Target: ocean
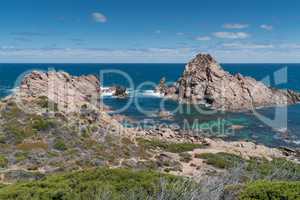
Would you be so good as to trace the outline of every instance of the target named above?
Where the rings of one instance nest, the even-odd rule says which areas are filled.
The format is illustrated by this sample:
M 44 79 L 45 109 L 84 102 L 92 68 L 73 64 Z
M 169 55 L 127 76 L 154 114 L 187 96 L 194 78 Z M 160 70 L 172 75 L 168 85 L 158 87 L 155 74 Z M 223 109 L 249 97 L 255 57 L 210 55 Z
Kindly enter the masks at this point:
M 118 99 L 113 97 L 108 93 L 102 97 L 103 102 L 114 110 L 118 110 L 123 114 L 137 121 L 142 121 L 144 125 L 154 125 L 163 123 L 167 125 L 178 125 L 184 128 L 188 127 L 196 131 L 199 130 L 209 136 L 214 137 L 221 137 L 227 140 L 247 140 L 273 147 L 283 146 L 294 147 L 300 147 L 300 104 L 292 105 L 288 106 L 287 109 L 280 107 L 265 108 L 259 109 L 256 113 L 250 112 L 243 112 L 237 113 L 208 111 L 204 108 L 197 109 L 187 105 L 183 105 L 171 100 L 164 100 L 158 95 L 153 92 L 155 84 L 159 83 L 161 77 L 165 77 L 168 82 L 174 82 L 179 78 L 185 68 L 185 64 L 0 64 L 0 98 L 7 96 L 18 86 L 23 75 L 33 70 L 62 70 L 74 75 L 81 75 L 94 74 L 100 76 L 103 88 L 111 86 L 119 85 L 127 87 L 131 98 L 125 99 Z M 246 76 L 250 76 L 271 86 L 284 89 L 292 89 L 300 92 L 300 64 L 221 64 L 225 69 L 232 73 L 240 73 Z M 170 119 L 161 119 L 157 114 L 162 107 L 166 110 L 174 113 L 174 117 Z

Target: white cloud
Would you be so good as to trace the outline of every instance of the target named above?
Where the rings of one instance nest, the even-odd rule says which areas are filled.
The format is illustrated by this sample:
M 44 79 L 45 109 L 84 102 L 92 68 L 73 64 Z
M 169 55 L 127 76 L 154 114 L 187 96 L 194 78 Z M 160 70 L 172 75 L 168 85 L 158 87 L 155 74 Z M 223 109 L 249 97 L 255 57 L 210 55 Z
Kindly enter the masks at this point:
M 22 63 L 27 62 L 31 63 L 34 62 L 42 63 L 57 62 L 63 62 L 76 63 L 80 62 L 91 63 L 130 63 L 135 62 L 139 63 L 143 62 L 172 63 L 170 62 L 181 63 L 186 63 L 197 54 L 201 52 L 211 53 L 220 62 L 256 62 L 260 63 L 267 62 L 280 63 L 295 62 L 299 62 L 300 52 L 300 44 L 269 44 L 234 42 L 228 42 L 223 45 L 211 48 L 196 47 L 186 48 L 146 48 L 124 49 L 89 48 L 19 48 L 11 46 L 0 46 L 0 62 L 18 62 Z
M 195 40 L 200 41 L 208 41 L 212 39 L 208 36 L 199 36 L 195 38 Z
M 247 24 L 225 24 L 224 23 L 223 28 L 228 29 L 242 29 L 247 28 L 250 26 Z
M 212 34 L 214 35 L 214 36 L 218 38 L 231 39 L 244 39 L 249 37 L 250 35 L 248 33 L 242 32 L 217 32 Z
M 103 14 L 99 12 L 96 12 L 92 13 L 92 16 L 95 21 L 99 23 L 106 23 L 107 21 L 107 17 Z
M 270 49 L 274 48 L 274 45 L 270 44 L 256 44 L 250 43 L 246 44 L 240 43 L 224 43 L 222 46 L 226 48 L 239 49 Z
M 259 50 L 255 49 L 242 49 L 244 50 L 239 49 L 229 50 L 225 49 L 222 49 L 218 50 L 214 50 L 208 51 L 217 58 L 219 62 L 226 63 L 297 63 L 299 62 L 300 50 L 296 51 L 278 51 L 275 49 L 263 49 Z
M 17 62 L 38 61 L 45 62 L 43 61 L 49 62 L 49 60 L 52 62 L 75 62 L 79 62 L 83 61 L 88 62 L 110 62 L 108 63 L 117 62 L 181 62 L 184 60 L 188 60 L 196 53 L 190 48 L 151 48 L 129 49 L 113 49 L 91 48 L 5 48 L 0 48 L 0 61 L 7 60 L 11 60 Z
M 280 48 L 287 49 L 300 49 L 300 44 L 295 44 L 297 43 L 293 44 L 283 44 L 279 45 Z
M 273 30 L 273 26 L 271 25 L 264 24 L 259 27 L 266 30 L 269 31 Z

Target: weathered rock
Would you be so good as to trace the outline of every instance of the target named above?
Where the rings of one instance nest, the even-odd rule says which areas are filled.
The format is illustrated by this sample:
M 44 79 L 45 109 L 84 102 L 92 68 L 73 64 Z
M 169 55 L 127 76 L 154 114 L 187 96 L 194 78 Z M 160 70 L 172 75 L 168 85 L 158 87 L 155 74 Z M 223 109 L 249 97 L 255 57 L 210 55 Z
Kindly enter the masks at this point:
M 174 118 L 174 114 L 169 111 L 162 110 L 158 112 L 158 116 L 163 119 L 168 120 L 170 120 Z
M 84 106 L 99 106 L 100 90 L 100 82 L 97 77 L 92 75 L 88 76 L 82 76 L 78 77 L 72 76 L 67 73 L 63 72 L 44 72 L 34 71 L 26 76 L 21 83 L 20 87 L 20 91 L 15 94 L 18 100 L 24 100 L 29 101 L 36 98 L 41 97 L 47 97 L 51 101 L 58 105 L 58 110 L 66 112 L 78 112 Z
M 161 94 L 166 94 L 168 89 L 168 86 L 166 84 L 166 78 L 164 77 L 162 77 L 159 84 L 155 89 L 155 92 Z
M 72 124 L 80 130 L 85 129 L 86 126 L 93 126 L 94 131 L 90 133 L 95 140 L 101 139 L 102 133 L 109 132 L 113 130 L 119 130 L 118 134 L 131 134 L 122 125 L 105 112 L 103 110 L 103 105 L 100 104 L 100 82 L 98 78 L 92 75 L 86 76 L 72 76 L 65 72 L 48 72 L 33 71 L 29 75 L 25 76 L 20 86 L 20 89 L 17 91 L 10 97 L 12 101 L 17 103 L 18 108 L 28 114 L 36 114 L 44 116 L 48 114 L 52 116 L 51 111 L 49 114 L 50 107 L 54 104 L 56 108 L 53 113 L 55 117 L 68 122 L 68 124 Z M 41 105 L 36 105 L 41 103 L 43 109 L 41 109 Z
M 300 162 L 300 149 L 293 149 L 288 147 L 284 147 L 285 146 L 278 148 L 282 151 L 283 155 L 295 158 L 295 159 L 299 161 L 297 162 Z
M 245 77 L 240 74 L 233 75 L 222 69 L 222 68 L 212 56 L 204 54 L 198 54 L 191 62 L 187 64 L 182 76 L 175 85 L 176 89 L 172 87 L 171 91 L 166 93 L 166 96 L 174 97 L 174 91 L 177 99 L 188 103 L 200 104 L 198 103 L 209 104 L 213 109 L 228 110 L 250 110 L 259 107 L 277 105 L 293 104 L 300 101 L 300 94 L 290 90 L 281 90 L 268 87 L 262 83 L 250 77 Z
M 119 98 L 124 98 L 128 96 L 127 91 L 128 90 L 124 87 L 120 86 L 116 86 L 115 89 L 114 94 L 113 95 Z

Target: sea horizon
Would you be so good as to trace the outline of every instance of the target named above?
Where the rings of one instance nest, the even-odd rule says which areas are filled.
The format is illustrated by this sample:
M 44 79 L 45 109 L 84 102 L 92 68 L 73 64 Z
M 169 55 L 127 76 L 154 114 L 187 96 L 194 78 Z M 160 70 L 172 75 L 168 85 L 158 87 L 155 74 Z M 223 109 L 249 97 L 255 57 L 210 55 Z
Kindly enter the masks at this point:
M 184 62 L 0 62 L 0 65 L 7 64 L 171 64 L 187 64 Z M 223 64 L 227 65 L 232 64 L 282 64 L 280 65 L 289 64 L 300 64 L 300 60 L 299 62 L 220 62 L 219 64 L 223 65 Z

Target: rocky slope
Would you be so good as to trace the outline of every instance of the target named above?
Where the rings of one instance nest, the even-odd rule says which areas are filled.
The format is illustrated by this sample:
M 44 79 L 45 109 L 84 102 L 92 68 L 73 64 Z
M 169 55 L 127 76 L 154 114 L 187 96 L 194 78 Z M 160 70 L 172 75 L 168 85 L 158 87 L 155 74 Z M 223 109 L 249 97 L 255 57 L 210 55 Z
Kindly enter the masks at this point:
M 9 181 L 23 179 L 37 178 L 46 173 L 51 173 L 57 171 L 74 170 L 94 166 L 108 166 L 119 165 L 118 160 L 122 157 L 127 157 L 123 154 L 136 146 L 130 140 L 126 140 L 127 135 L 130 135 L 130 130 L 125 130 L 122 125 L 107 114 L 99 104 L 100 93 L 99 86 L 99 80 L 94 76 L 87 76 L 75 77 L 63 72 L 51 72 L 45 73 L 36 71 L 24 77 L 19 88 L 15 93 L 1 101 L 0 108 L 0 181 Z M 121 142 L 121 134 L 125 139 Z M 126 148 L 122 148 L 126 142 Z
M 268 87 L 262 83 L 250 77 L 245 77 L 240 74 L 233 75 L 222 69 L 222 68 L 212 56 L 204 54 L 199 54 L 192 61 L 187 64 L 182 76 L 181 77 L 174 86 L 168 87 L 164 84 L 164 78 L 160 83 L 157 89 L 157 91 L 168 97 L 175 98 L 181 101 L 196 104 L 202 103 L 210 106 L 215 109 L 236 111 L 234 110 L 250 110 L 259 107 L 277 105 L 293 104 L 300 101 L 300 94 L 290 90 L 281 90 Z

